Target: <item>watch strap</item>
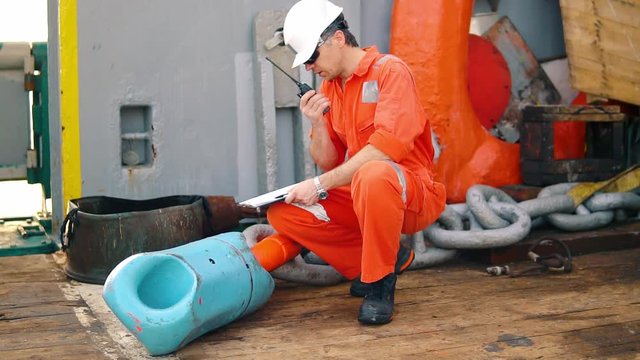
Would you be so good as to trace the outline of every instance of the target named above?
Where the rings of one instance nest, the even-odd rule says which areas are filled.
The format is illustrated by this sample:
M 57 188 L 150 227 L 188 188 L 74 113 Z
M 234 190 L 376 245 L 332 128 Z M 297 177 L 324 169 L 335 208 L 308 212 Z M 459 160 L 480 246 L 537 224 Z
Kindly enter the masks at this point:
M 320 182 L 319 176 L 317 176 L 313 178 L 313 181 L 316 188 L 316 191 L 318 198 L 323 199 L 325 199 L 327 196 L 327 191 L 322 185 Z

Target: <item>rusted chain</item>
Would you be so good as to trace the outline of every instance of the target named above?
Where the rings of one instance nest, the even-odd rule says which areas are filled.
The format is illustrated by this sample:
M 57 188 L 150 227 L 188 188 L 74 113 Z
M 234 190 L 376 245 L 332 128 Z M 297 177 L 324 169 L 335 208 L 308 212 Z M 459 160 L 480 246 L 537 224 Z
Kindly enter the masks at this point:
M 567 231 L 585 231 L 605 226 L 612 222 L 617 211 L 619 218 L 624 219 L 626 215 L 622 210 L 632 210 L 636 211 L 640 209 L 640 196 L 634 192 L 595 194 L 583 204 L 574 209 L 573 200 L 565 194 L 577 183 L 564 183 L 546 187 L 539 193 L 538 198 L 517 203 L 501 190 L 482 185 L 473 186 L 468 190 L 466 203 L 448 205 L 435 224 L 424 230 L 425 235 L 435 246 L 448 249 L 489 248 L 510 245 L 523 239 L 532 227 L 539 226 L 547 222 L 560 229 Z M 508 206 L 515 206 L 518 210 L 512 208 Z
M 614 213 L 619 213 L 618 217 L 623 218 L 624 210 L 640 211 L 640 195 L 635 192 L 596 194 L 575 209 L 573 201 L 566 193 L 577 183 L 564 183 L 543 188 L 537 198 L 518 203 L 501 190 L 483 185 L 477 185 L 470 188 L 467 194 L 466 203 L 448 205 L 435 223 L 422 231 L 412 235 L 405 235 L 403 241 L 415 251 L 415 259 L 408 269 L 417 269 L 435 265 L 448 261 L 457 255 L 456 249 L 475 249 L 507 246 L 519 242 L 527 236 L 532 228 L 547 222 L 563 230 L 572 231 L 584 231 L 608 225 L 614 218 Z M 334 269 L 313 253 L 308 253 L 304 258 L 300 256 L 270 273 L 275 277 L 280 279 L 316 285 L 329 285 L 341 282 L 345 279 Z M 244 231 L 245 239 L 250 247 L 275 231 L 268 225 L 255 225 Z
M 344 277 L 332 267 L 327 265 L 320 265 L 307 263 L 299 254 L 292 260 L 272 271 L 271 274 L 274 278 L 295 282 L 299 282 L 314 285 L 331 285 L 336 284 L 344 280 Z M 249 247 L 255 246 L 259 241 L 275 232 L 275 231 L 270 225 L 262 224 L 257 224 L 245 229 L 243 233 L 245 240 Z
M 423 231 L 425 235 L 436 247 L 450 249 L 476 249 L 506 246 L 513 244 L 523 239 L 529 233 L 531 226 L 531 219 L 525 212 L 516 205 L 507 203 L 489 203 L 489 206 L 497 215 L 506 220 L 509 225 L 503 228 L 498 229 L 476 230 L 449 230 L 442 227 L 438 221 Z

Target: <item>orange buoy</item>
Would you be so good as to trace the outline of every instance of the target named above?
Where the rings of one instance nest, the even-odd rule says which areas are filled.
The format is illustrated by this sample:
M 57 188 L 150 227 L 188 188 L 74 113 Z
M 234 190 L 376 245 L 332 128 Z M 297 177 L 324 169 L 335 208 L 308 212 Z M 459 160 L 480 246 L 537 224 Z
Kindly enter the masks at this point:
M 473 109 L 468 90 L 468 48 L 469 30 L 473 1 L 467 0 L 432 0 L 428 1 L 396 0 L 392 11 L 390 50 L 404 60 L 413 70 L 421 100 L 438 140 L 441 152 L 436 164 L 437 178 L 446 186 L 448 202 L 464 202 L 467 189 L 476 184 L 495 186 L 521 183 L 519 145 L 507 143 L 494 137 L 485 130 Z

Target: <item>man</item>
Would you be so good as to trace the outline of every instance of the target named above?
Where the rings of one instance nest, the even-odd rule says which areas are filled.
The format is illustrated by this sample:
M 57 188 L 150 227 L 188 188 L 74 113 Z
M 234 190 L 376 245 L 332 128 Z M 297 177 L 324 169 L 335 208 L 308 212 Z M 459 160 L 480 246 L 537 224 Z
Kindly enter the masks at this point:
M 431 130 L 420 103 L 411 71 L 406 64 L 394 56 L 380 54 L 375 47 L 361 49 L 344 19 L 341 8 L 326 0 L 301 0 L 290 9 L 284 23 L 284 41 L 297 53 L 292 68 L 301 65 L 324 79 L 318 92 L 311 90 L 300 98 L 300 110 L 311 123 L 312 131 L 309 151 L 316 164 L 325 172 L 319 176 L 300 182 L 286 196 L 285 203 L 275 204 L 267 211 L 268 220 L 277 232 L 274 236 L 282 244 L 294 242 L 314 252 L 347 278 L 352 279 L 351 295 L 365 296 L 357 318 L 365 324 L 385 324 L 392 320 L 396 275 L 409 266 L 414 256 L 413 252 L 400 245 L 400 233 L 416 233 L 434 221 L 445 207 L 445 191 L 443 185 L 433 181 Z

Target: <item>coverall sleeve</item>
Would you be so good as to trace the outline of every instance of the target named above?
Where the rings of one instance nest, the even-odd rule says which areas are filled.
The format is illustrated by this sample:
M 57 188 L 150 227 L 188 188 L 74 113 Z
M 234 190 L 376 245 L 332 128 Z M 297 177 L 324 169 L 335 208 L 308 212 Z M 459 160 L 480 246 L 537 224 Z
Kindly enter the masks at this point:
M 426 116 L 420 103 L 413 77 L 407 65 L 399 61 L 389 61 L 382 66 L 378 82 L 379 92 L 378 101 L 374 117 L 374 132 L 369 138 L 368 142 L 383 152 L 396 162 L 403 160 L 414 148 L 414 140 L 424 132 L 426 121 Z
M 331 107 L 330 111 L 325 114 L 325 118 L 327 122 L 327 129 L 332 143 L 338 154 L 338 160 L 336 166 L 341 164 L 344 162 L 346 153 L 346 146 L 342 142 L 335 131 L 333 127 L 332 119 L 333 109 Z M 319 92 L 329 97 L 329 91 L 326 81 L 323 81 L 320 87 Z M 309 135 L 311 139 L 313 136 L 313 130 L 311 130 Z

